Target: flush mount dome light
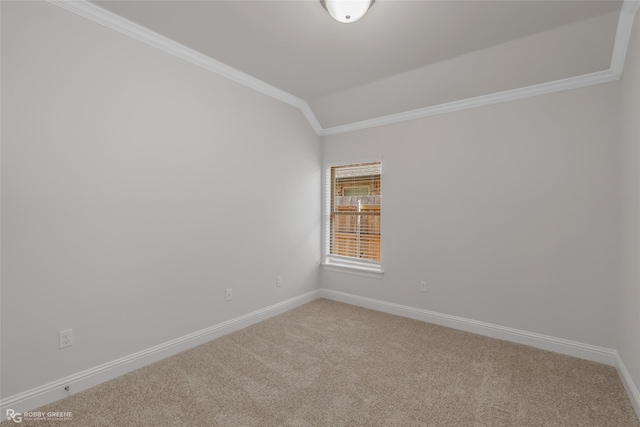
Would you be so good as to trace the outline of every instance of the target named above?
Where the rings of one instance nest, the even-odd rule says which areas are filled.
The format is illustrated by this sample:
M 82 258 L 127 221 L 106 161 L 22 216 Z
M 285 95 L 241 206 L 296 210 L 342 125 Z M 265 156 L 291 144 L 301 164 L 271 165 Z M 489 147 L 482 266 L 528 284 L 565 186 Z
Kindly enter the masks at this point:
M 356 21 L 363 17 L 374 2 L 376 0 L 320 0 L 322 5 L 334 19 L 342 23 L 351 23 Z

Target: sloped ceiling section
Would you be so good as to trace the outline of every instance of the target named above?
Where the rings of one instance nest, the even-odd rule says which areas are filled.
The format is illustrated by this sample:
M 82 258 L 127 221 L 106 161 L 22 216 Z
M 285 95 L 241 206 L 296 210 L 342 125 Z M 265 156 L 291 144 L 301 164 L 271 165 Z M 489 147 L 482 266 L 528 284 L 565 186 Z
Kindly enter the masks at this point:
M 299 108 L 319 135 L 329 135 L 552 92 L 612 81 L 620 78 L 632 23 L 640 2 L 607 0 L 541 1 L 436 1 L 378 0 L 364 18 L 354 24 L 340 24 L 332 20 L 317 0 L 197 1 L 180 0 L 76 1 L 48 0 L 53 3 Z

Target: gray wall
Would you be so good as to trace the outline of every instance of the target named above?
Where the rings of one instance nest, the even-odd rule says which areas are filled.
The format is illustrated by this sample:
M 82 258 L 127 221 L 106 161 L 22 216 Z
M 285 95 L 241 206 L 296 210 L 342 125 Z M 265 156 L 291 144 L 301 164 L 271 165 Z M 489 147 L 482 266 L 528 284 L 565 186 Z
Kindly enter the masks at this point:
M 618 350 L 636 385 L 640 384 L 640 127 L 639 29 L 636 24 L 622 81 L 340 135 L 318 139 L 300 111 L 52 5 L 33 2 L 2 2 L 2 172 L 1 373 L 4 398 L 322 287 Z M 320 257 L 321 171 L 323 162 L 353 160 L 383 158 L 383 279 L 323 271 L 318 279 Z M 74 328 L 76 345 L 61 351 L 57 345 L 58 330 Z M 223 302 L 225 288 L 234 288 L 234 302 Z M 417 292 L 420 279 L 429 282 L 429 293 Z M 275 275 L 284 275 L 285 287 L 275 288 Z
M 621 282 L 616 309 L 618 318 L 616 347 L 636 387 L 640 387 L 640 30 L 639 19 L 636 14 L 635 22 L 628 49 L 623 76 L 618 86 L 622 101 L 621 151 L 620 149 L 622 210 L 620 225 L 621 245 Z
M 2 397 L 6 397 L 220 323 L 317 288 L 320 253 L 320 141 L 298 110 L 51 4 L 31 2 L 2 2 L 2 307 Z M 74 328 L 75 346 L 58 350 L 58 330 Z M 235 300 L 225 303 L 223 291 L 233 287 Z M 275 275 L 284 276 L 284 287 L 275 288 Z
M 618 245 L 617 100 L 614 83 L 538 97 L 323 138 L 324 162 L 382 157 L 383 161 L 382 262 L 385 273 L 381 280 L 323 270 L 321 286 L 344 292 L 608 348 L 615 348 L 614 319 Z M 430 290 L 425 294 L 418 291 L 419 280 L 427 280 Z

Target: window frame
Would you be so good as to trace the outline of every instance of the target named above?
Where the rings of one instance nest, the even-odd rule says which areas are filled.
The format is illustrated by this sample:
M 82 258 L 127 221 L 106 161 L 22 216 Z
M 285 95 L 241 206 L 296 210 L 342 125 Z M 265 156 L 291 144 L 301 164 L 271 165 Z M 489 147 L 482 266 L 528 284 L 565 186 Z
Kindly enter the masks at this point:
M 384 185 L 382 175 L 382 165 L 383 161 L 380 157 L 375 159 L 360 159 L 352 161 L 344 161 L 326 162 L 323 169 L 322 190 L 323 199 L 322 204 L 323 211 L 322 222 L 322 265 L 325 270 L 374 278 L 378 279 L 382 278 L 384 271 L 382 267 L 383 257 L 383 239 L 382 202 L 381 200 L 380 223 L 380 262 L 373 261 L 365 259 L 360 259 L 329 254 L 330 249 L 331 229 L 330 223 L 331 219 L 331 168 L 336 167 L 354 165 L 368 163 L 379 162 L 381 167 L 380 182 L 380 193 L 383 194 Z

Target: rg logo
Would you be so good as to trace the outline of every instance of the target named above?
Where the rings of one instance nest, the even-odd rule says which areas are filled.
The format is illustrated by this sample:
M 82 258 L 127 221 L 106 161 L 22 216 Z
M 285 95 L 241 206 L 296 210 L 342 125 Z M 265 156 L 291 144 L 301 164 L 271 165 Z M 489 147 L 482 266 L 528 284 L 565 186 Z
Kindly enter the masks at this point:
M 12 409 L 8 409 L 6 410 L 7 420 L 12 420 L 16 423 L 18 423 L 22 422 L 22 417 L 21 413 L 17 412 L 16 412 Z

